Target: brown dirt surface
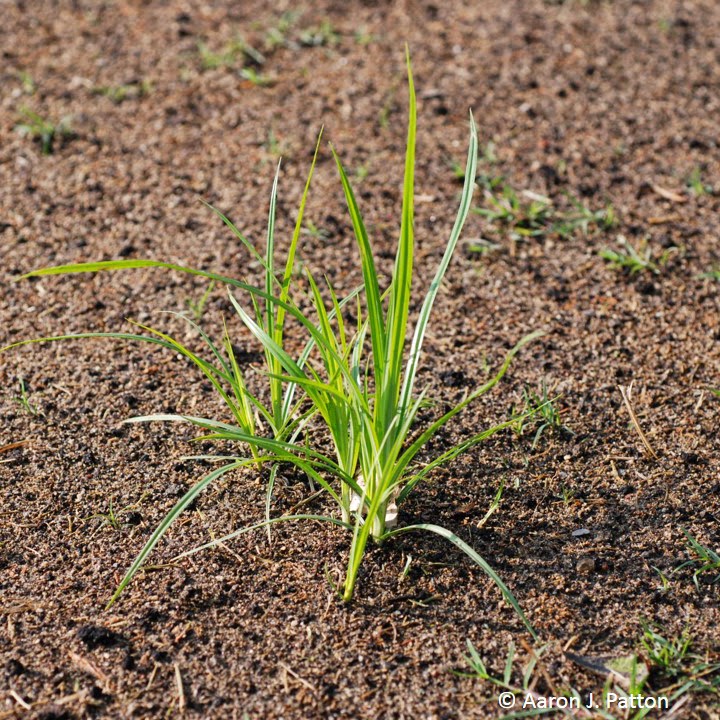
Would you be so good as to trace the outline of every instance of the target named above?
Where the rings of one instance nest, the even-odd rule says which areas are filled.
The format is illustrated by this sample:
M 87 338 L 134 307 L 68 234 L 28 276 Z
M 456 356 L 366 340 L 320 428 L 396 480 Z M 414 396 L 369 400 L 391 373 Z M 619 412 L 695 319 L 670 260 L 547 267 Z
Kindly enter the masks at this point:
M 350 170 L 385 277 L 391 266 L 399 219 L 407 101 L 403 44 L 411 46 L 419 106 L 416 225 L 418 288 L 428 283 L 452 225 L 460 188 L 452 166 L 465 160 L 468 107 L 476 114 L 483 151 L 475 207 L 490 207 L 483 191 L 501 176 L 526 204 L 525 190 L 551 198 L 557 218 L 571 211 L 570 196 L 595 212 L 613 204 L 617 224 L 560 234 L 543 220 L 532 237 L 472 213 L 433 317 L 419 384 L 445 404 L 477 385 L 522 335 L 540 328 L 548 334 L 520 354 L 501 385 L 459 417 L 431 448 L 437 451 L 523 406 L 523 390 L 546 383 L 566 429 L 547 428 L 532 447 L 538 425 L 500 434 L 432 476 L 401 509 L 400 521 L 445 525 L 477 549 L 508 584 L 546 645 L 533 679 L 537 694 L 601 692 L 604 681 L 566 656 L 639 656 L 651 666 L 650 689 L 678 681 L 652 663 L 640 645 L 643 621 L 657 623 L 666 637 L 692 636 L 691 653 L 720 663 L 719 570 L 693 577 L 693 567 L 672 571 L 692 557 L 683 529 L 709 549 L 720 548 L 720 370 L 720 282 L 701 275 L 719 267 L 720 173 L 720 5 L 712 0 L 637 0 L 544 2 L 540 0 L 381 0 L 344 3 L 197 2 L 193 0 L 31 3 L 0 3 L 0 345 L 43 335 L 89 331 L 132 331 L 127 318 L 159 327 L 198 347 L 198 340 L 177 315 L 204 294 L 205 282 L 154 270 L 13 282 L 16 276 L 37 267 L 87 260 L 150 257 L 259 280 L 259 268 L 200 198 L 227 212 L 262 247 L 274 167 L 282 154 L 277 235 L 287 242 L 320 125 Z M 469 639 L 496 676 L 501 674 L 511 639 L 523 663 L 534 653 L 528 634 L 491 581 L 441 538 L 411 535 L 369 550 L 352 604 L 340 603 L 333 587 L 343 573 L 350 538 L 336 527 L 310 523 L 275 527 L 270 546 L 261 532 L 175 563 L 174 555 L 264 516 L 264 479 L 251 469 L 235 473 L 207 491 L 161 543 L 147 568 L 109 611 L 103 607 L 138 551 L 172 505 L 203 473 L 203 466 L 182 458 L 197 452 L 191 427 L 120 424 L 129 416 L 163 411 L 226 417 L 208 384 L 183 360 L 161 349 L 107 339 L 22 347 L 0 358 L 0 718 L 168 717 L 233 718 L 499 718 L 496 687 L 461 675 Z M 346 294 L 360 282 L 359 263 L 332 156 L 324 142 L 308 207 L 300 259 Z M 217 337 L 225 317 L 254 381 L 262 381 L 259 349 L 240 327 L 221 287 L 209 295 L 202 323 Z M 16 130 L 24 107 L 57 124 L 67 116 L 72 134 L 56 137 L 52 154 Z M 601 257 L 621 236 L 651 254 L 658 271 L 622 272 Z M 673 718 L 719 718 L 718 675 L 714 692 L 682 694 Z M 273 513 L 286 513 L 309 494 L 306 483 L 289 471 L 281 476 Z M 645 450 L 621 397 L 620 387 L 632 386 L 631 405 L 654 453 Z M 501 485 L 501 506 L 479 527 Z M 235 42 L 238 37 L 263 54 L 254 60 Z M 472 251 L 484 237 L 489 252 Z

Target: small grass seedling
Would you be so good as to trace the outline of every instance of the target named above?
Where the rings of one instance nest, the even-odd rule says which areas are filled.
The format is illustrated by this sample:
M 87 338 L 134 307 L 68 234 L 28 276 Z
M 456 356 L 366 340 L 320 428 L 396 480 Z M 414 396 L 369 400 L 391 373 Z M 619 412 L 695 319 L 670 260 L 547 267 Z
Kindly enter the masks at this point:
M 354 39 L 355 43 L 363 47 L 365 47 L 369 45 L 375 40 L 375 36 L 369 32 L 365 26 L 362 26 L 354 32 Z
M 652 568 L 657 574 L 661 582 L 660 592 L 665 593 L 670 589 L 670 581 L 667 575 L 663 571 L 653 565 Z
M 120 531 L 126 527 L 136 524 L 135 516 L 137 508 L 150 493 L 144 493 L 136 503 L 129 504 L 117 510 L 115 509 L 112 497 L 108 500 L 108 508 L 107 512 L 94 514 L 87 519 L 89 520 L 99 519 L 101 522 L 98 528 L 109 527 L 115 531 Z
M 21 108 L 20 113 L 25 117 L 25 122 L 19 123 L 14 127 L 19 133 L 39 143 L 41 147 L 42 154 L 48 155 L 53 152 L 55 141 L 71 137 L 72 133 L 69 116 L 56 122 L 44 118 L 37 113 L 27 108 Z
M 472 241 L 467 244 L 467 252 L 476 255 L 485 256 L 489 256 L 501 249 L 500 244 L 491 242 L 491 241 L 481 237 Z
M 195 323 L 199 323 L 203 316 L 207 302 L 215 286 L 215 282 L 212 280 L 202 295 L 197 301 L 187 298 L 185 301 L 186 306 L 190 312 L 191 316 Z
M 659 274 L 660 270 L 658 264 L 652 260 L 652 251 L 645 239 L 637 250 L 624 236 L 618 236 L 618 243 L 619 249 L 615 250 L 607 248 L 600 251 L 600 257 L 607 261 L 613 268 L 634 275 L 644 272 L 650 272 L 654 274 Z
M 572 503 L 575 498 L 576 494 L 576 490 L 563 484 L 560 489 L 559 498 L 562 499 L 563 503 L 566 508 Z
M 559 209 L 550 198 L 527 190 L 518 193 L 500 177 L 485 175 L 480 177 L 478 183 L 484 190 L 485 206 L 473 210 L 487 219 L 491 229 L 497 232 L 506 233 L 515 241 L 530 238 L 540 238 L 554 236 L 567 240 L 580 230 L 586 237 L 592 230 L 607 230 L 617 222 L 611 204 L 599 210 L 592 210 L 571 195 L 566 194 L 570 208 L 566 210 Z M 456 176 L 459 171 L 453 166 Z
M 302 230 L 302 234 L 315 239 L 320 240 L 327 239 L 329 235 L 328 231 L 315 225 L 312 221 L 308 221 Z
M 715 191 L 713 186 L 703 181 L 700 167 L 696 166 L 685 180 L 685 185 L 695 197 L 700 197 L 706 195 L 713 195 Z
M 567 194 L 566 196 L 572 208 L 565 212 L 555 211 L 551 230 L 562 238 L 567 239 L 574 235 L 578 230 L 582 232 L 583 236 L 588 236 L 593 229 L 604 231 L 611 229 L 616 223 L 616 216 L 612 205 L 608 204 L 605 208 L 593 211 L 576 198 Z
M 266 141 L 262 144 L 267 154 L 273 158 L 278 159 L 285 153 L 285 146 L 278 138 L 274 129 L 270 127 L 267 134 Z
M 673 570 L 670 574 L 673 575 L 688 567 L 693 568 L 693 581 L 699 591 L 699 578 L 707 574 L 718 573 L 710 581 L 711 585 L 720 581 L 720 554 L 704 546 L 695 538 L 685 530 L 683 530 L 688 542 L 688 548 L 690 553 L 693 557 Z
M 552 213 L 552 204 L 549 198 L 529 191 L 523 191 L 520 195 L 509 185 L 505 184 L 499 196 L 486 189 L 484 195 L 486 203 L 484 207 L 475 208 L 474 212 L 486 218 L 491 225 L 498 225 L 507 231 L 512 238 L 516 239 L 540 236 L 546 234 Z
M 562 423 L 561 415 L 556 405 L 557 396 L 551 397 L 547 386 L 547 382 L 543 379 L 537 392 L 526 386 L 523 390 L 523 403 L 520 409 L 513 409 L 513 416 L 515 423 L 512 428 L 516 435 L 521 436 L 527 428 L 535 428 L 535 434 L 530 449 L 535 450 L 543 434 L 547 430 L 557 433 L 561 431 L 573 435 L 572 431 Z
M 274 27 L 268 28 L 265 34 L 265 47 L 271 51 L 279 47 L 287 46 L 291 44 L 288 38 L 288 34 L 299 18 L 299 13 L 292 11 L 286 11 L 281 16 Z
M 688 631 L 683 632 L 679 637 L 668 639 L 661 634 L 662 629 L 657 625 L 642 621 L 643 634 L 641 638 L 641 644 L 650 663 L 658 669 L 665 675 L 671 677 L 677 676 L 681 671 L 692 641 Z
M 340 36 L 328 20 L 323 20 L 319 25 L 307 27 L 301 31 L 299 37 L 301 45 L 310 47 L 329 46 L 334 46 L 338 44 L 340 40 Z
M 274 80 L 270 76 L 259 73 L 253 67 L 243 67 L 240 72 L 240 76 L 255 86 L 260 87 L 267 87 L 273 84 Z
M 700 274 L 699 278 L 714 280 L 720 282 L 720 266 L 715 266 L 710 270 L 704 273 Z
M 500 720 L 507 720 L 548 714 L 573 720 L 577 718 L 601 718 L 605 720 L 639 720 L 654 716 L 655 708 L 668 711 L 662 717 L 680 717 L 679 711 L 691 695 L 705 693 L 720 696 L 720 663 L 710 663 L 707 658 L 692 652 L 691 639 L 687 631 L 674 638 L 667 638 L 659 626 L 641 622 L 643 628 L 638 651 L 629 655 L 592 657 L 564 651 L 568 660 L 606 678 L 600 692 L 593 691 L 591 706 L 589 693 L 572 686 L 564 688 L 554 686 L 546 668 L 542 667 L 542 657 L 548 650 L 548 645 L 535 649 L 526 647 L 530 654 L 524 667 L 517 668 L 515 644 L 510 643 L 501 675 L 489 671 L 479 652 L 468 639 L 465 660 L 471 671 L 455 671 L 456 675 L 480 680 L 521 698 L 514 704 L 526 709 L 502 715 Z M 544 680 L 552 697 L 546 697 L 537 688 Z M 567 698 L 567 703 L 558 704 L 558 697 Z M 644 700 L 641 706 L 637 705 L 638 695 Z
M 367 165 L 362 164 L 357 166 L 355 170 L 354 175 L 356 181 L 360 182 L 367 178 L 369 173 L 369 170 Z
M 15 402 L 23 409 L 26 414 L 34 416 L 41 414 L 38 407 L 30 402 L 25 383 L 23 378 L 18 378 L 20 388 L 20 392 L 19 396 L 15 397 Z
M 547 645 L 530 649 L 530 655 L 526 663 L 520 669 L 520 683 L 514 682 L 513 678 L 517 658 L 515 645 L 511 640 L 508 645 L 508 650 L 504 664 L 502 676 L 493 675 L 488 669 L 479 652 L 468 638 L 466 645 L 468 653 L 464 658 L 471 671 L 455 671 L 455 674 L 461 677 L 474 678 L 488 682 L 515 695 L 523 695 L 529 691 L 534 678 L 534 673 L 538 662 L 547 649 Z M 535 715 L 544 713 L 532 713 Z
M 23 92 L 28 95 L 32 95 L 37 91 L 37 86 L 32 76 L 29 72 L 25 71 L 20 71 L 18 74 L 21 84 Z
M 245 58 L 258 65 L 264 64 L 265 58 L 263 54 L 255 48 L 250 45 L 241 38 L 238 38 L 225 45 L 221 51 L 213 51 L 204 41 L 198 41 L 197 46 L 197 50 L 202 70 L 209 70 L 221 68 L 233 68 Z
M 231 67 L 236 63 L 239 49 L 232 43 L 219 51 L 213 51 L 204 41 L 198 41 L 197 46 L 197 50 L 200 60 L 202 70 L 210 70 L 222 67 Z
M 125 84 L 109 86 L 99 86 L 93 89 L 93 93 L 109 98 L 113 103 L 118 104 L 130 99 L 137 99 L 149 95 L 152 91 L 152 83 L 148 80 L 141 80 L 143 81 Z

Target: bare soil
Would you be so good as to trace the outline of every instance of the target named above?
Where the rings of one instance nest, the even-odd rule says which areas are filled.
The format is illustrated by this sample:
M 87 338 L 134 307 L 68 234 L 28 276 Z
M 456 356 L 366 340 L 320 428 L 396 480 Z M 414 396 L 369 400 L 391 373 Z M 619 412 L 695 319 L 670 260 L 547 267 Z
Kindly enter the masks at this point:
M 406 114 L 404 42 L 411 47 L 419 102 L 417 193 L 418 290 L 427 284 L 449 235 L 460 188 L 451 165 L 464 162 L 468 108 L 473 108 L 486 154 L 480 172 L 550 198 L 565 212 L 571 196 L 595 211 L 612 203 L 618 224 L 561 237 L 552 231 L 518 241 L 480 215 L 472 215 L 464 235 L 469 244 L 485 237 L 498 245 L 491 253 L 459 252 L 437 305 L 420 381 L 442 405 L 480 383 L 512 344 L 533 329 L 548 333 L 519 356 L 501 386 L 462 415 L 434 449 L 506 417 L 522 403 L 523 388 L 550 387 L 566 431 L 503 433 L 436 474 L 402 509 L 400 522 L 436 522 L 470 542 L 504 578 L 548 647 L 539 662 L 535 692 L 600 691 L 604 682 L 565 655 L 614 656 L 640 651 L 641 621 L 657 622 L 668 638 L 690 633 L 696 654 L 720 662 L 719 591 L 713 573 L 671 572 L 690 557 L 683 529 L 711 550 L 720 547 L 720 399 L 720 283 L 701 276 L 719 263 L 720 196 L 685 184 L 696 168 L 703 182 L 720 190 L 720 6 L 712 0 L 629 0 L 552 3 L 539 0 L 322 2 L 84 2 L 30 3 L 2 2 L 0 29 L 0 345 L 37 336 L 97 330 L 128 331 L 127 318 L 155 325 L 197 345 L 178 313 L 202 296 L 206 285 L 168 272 L 146 271 L 13 282 L 16 276 L 36 267 L 85 260 L 148 256 L 258 280 L 258 266 L 199 199 L 226 211 L 261 246 L 275 164 L 283 156 L 277 230 L 287 242 L 318 130 L 337 148 L 353 176 L 384 274 L 390 270 L 398 227 Z M 468 638 L 498 675 L 512 639 L 522 660 L 532 652 L 529 637 L 492 582 L 438 537 L 409 536 L 368 553 L 354 602 L 343 606 L 333 589 L 343 570 L 350 539 L 336 528 L 306 523 L 245 536 L 224 548 L 170 564 L 175 554 L 263 517 L 264 477 L 240 471 L 208 491 L 166 538 L 149 567 L 109 611 L 104 606 L 135 555 L 176 499 L 202 475 L 203 467 L 181 459 L 197 451 L 190 428 L 121 425 L 128 416 L 157 412 L 225 416 L 210 387 L 181 359 L 147 346 L 87 340 L 21 348 L 0 358 L 0 718 L 168 717 L 237 718 L 490 718 L 500 716 L 495 688 L 477 679 L 460 677 Z M 306 217 L 319 231 L 303 236 L 301 260 L 347 293 L 359 283 L 359 263 L 332 156 L 324 143 Z M 212 290 L 202 323 L 217 336 L 226 317 L 254 378 L 261 381 L 258 349 L 236 321 L 222 288 Z M 649 248 L 660 272 L 618 272 L 599 256 L 621 236 Z M 23 106 L 56 123 L 69 116 L 73 135 L 56 138 L 51 155 L 16 130 Z M 718 693 L 687 694 L 672 717 L 720 718 Z M 304 481 L 287 472 L 273 512 L 286 513 L 309 493 Z M 632 405 L 654 455 L 644 449 L 618 389 L 632 385 Z M 260 66 L 231 45 L 238 35 L 265 56 Z M 204 68 L 197 43 L 226 56 L 218 68 Z M 502 483 L 501 507 L 478 528 Z M 649 688 L 671 683 L 654 667 Z M 268 78 L 258 85 L 243 66 Z

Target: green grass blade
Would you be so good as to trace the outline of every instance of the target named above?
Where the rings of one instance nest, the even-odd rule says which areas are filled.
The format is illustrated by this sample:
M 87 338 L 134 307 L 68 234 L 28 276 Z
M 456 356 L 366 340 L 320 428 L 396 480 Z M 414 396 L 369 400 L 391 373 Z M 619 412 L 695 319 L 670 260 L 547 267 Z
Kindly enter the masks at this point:
M 86 333 L 76 333 L 28 339 L 15 342 L 0 348 L 1 353 L 26 345 L 47 343 L 80 339 L 91 339 L 106 338 L 145 342 L 161 346 L 174 351 L 175 349 L 172 345 L 159 338 L 145 336 L 129 333 L 101 332 L 90 332 Z
M 180 514 L 186 509 L 205 488 L 215 480 L 232 470 L 247 464 L 242 461 L 236 461 L 218 468 L 207 475 L 187 492 L 175 505 L 156 529 L 134 561 L 108 603 L 106 609 L 113 605 L 125 588 L 130 582 L 160 540 Z
M 232 372 L 230 367 L 226 362 L 219 349 L 208 335 L 199 325 L 199 324 L 181 312 L 169 311 L 162 311 L 162 312 L 179 318 L 190 325 L 200 336 L 211 351 L 221 367 L 223 372 L 228 378 L 232 378 Z M 226 328 L 224 333 L 227 334 Z
M 290 283 L 295 265 L 295 258 L 308 196 L 312 179 L 316 164 L 322 136 L 322 131 L 320 129 L 312 161 L 303 192 L 292 238 L 288 252 L 280 293 L 281 303 L 275 304 L 274 311 L 274 327 L 266 326 L 267 333 L 279 347 L 283 347 L 283 335 L 285 328 L 285 310 L 284 303 L 288 302 L 290 295 Z M 287 420 L 283 415 L 284 406 L 282 385 L 274 381 L 270 381 L 273 394 L 273 410 L 279 427 L 285 424 Z M 276 356 L 268 367 L 276 373 L 280 370 L 280 362 Z
M 274 488 L 278 470 L 279 470 L 279 463 L 274 463 L 271 468 L 270 474 L 266 488 L 265 509 L 265 519 L 268 524 L 271 518 L 271 508 Z M 272 540 L 271 535 L 271 527 L 269 523 L 266 527 L 268 544 L 270 544 Z
M 242 243 L 251 254 L 253 258 L 261 264 L 265 271 L 267 271 L 266 261 L 253 245 L 239 230 L 229 218 L 216 208 L 203 200 L 200 201 L 219 217 L 223 222 Z
M 309 172 L 307 177 L 298 212 L 284 272 L 280 298 L 285 304 L 288 300 L 290 283 L 295 264 L 295 255 L 301 232 L 304 213 L 311 182 L 316 164 L 323 132 L 321 128 L 317 141 Z M 277 308 L 277 313 L 275 329 L 273 336 L 277 343 L 282 346 L 282 336 L 284 327 L 285 311 L 283 305 L 279 304 Z
M 256 430 L 255 421 L 255 415 L 253 409 L 253 403 L 246 387 L 244 376 L 240 369 L 236 359 L 228 332 L 227 327 L 223 321 L 225 349 L 230 361 L 231 369 L 231 374 L 233 381 L 231 384 L 236 401 L 235 406 L 237 411 L 235 415 L 239 423 L 249 434 L 254 435 Z M 254 446 L 251 450 L 255 453 Z
M 373 358 L 376 382 L 381 383 L 385 373 L 386 341 L 386 335 L 384 315 L 381 295 L 378 283 L 378 277 L 372 250 L 364 223 L 351 186 L 339 157 L 333 148 L 331 149 L 338 169 L 361 258 L 361 264 L 366 297 L 370 334 L 373 350 Z
M 241 307 L 230 291 L 229 296 L 233 305 L 243 321 L 252 333 L 268 351 L 272 353 L 282 367 L 289 375 L 292 382 L 302 385 L 320 411 L 327 410 L 326 403 L 322 393 L 337 394 L 330 386 L 315 379 L 309 378 L 304 371 L 275 340 L 268 335 Z M 350 371 L 343 359 L 335 350 L 333 343 L 329 343 L 321 331 L 317 328 L 301 313 L 291 306 L 285 306 L 291 309 L 311 333 L 317 345 L 332 358 L 336 368 L 349 380 L 348 386 L 353 393 L 353 400 L 362 410 L 367 411 L 365 399 L 359 389 L 352 382 Z
M 274 267 L 275 224 L 278 184 L 281 164 L 279 160 L 275 173 L 270 200 L 266 241 L 265 266 L 265 311 L 261 325 L 268 335 L 274 336 L 276 324 L 276 313 L 282 312 L 273 302 L 274 283 L 276 282 Z M 282 416 L 282 384 L 270 378 L 269 384 L 270 389 L 273 425 L 280 428 L 284 423 Z M 266 361 L 269 369 L 275 371 L 279 370 L 276 358 L 265 348 Z M 281 297 L 284 290 L 281 284 Z M 259 310 L 255 305 L 256 316 Z
M 341 308 L 359 296 L 362 291 L 363 285 L 357 287 L 345 297 L 328 313 L 328 318 L 332 319 L 341 315 Z M 294 401 L 295 385 L 291 383 L 286 388 L 283 406 L 283 417 L 289 418 L 293 415 L 291 410 Z M 311 337 L 306 343 L 297 361 L 298 367 L 303 368 L 316 344 L 315 338 Z
M 460 204 L 453 228 L 451 232 L 449 241 L 430 287 L 425 297 L 414 333 L 404 379 L 401 403 L 401 416 L 405 413 L 410 404 L 419 359 L 423 342 L 433 306 L 440 286 L 451 260 L 470 209 L 474 190 L 477 165 L 478 144 L 477 131 L 473 117 L 471 112 L 470 117 L 470 136 L 463 189 Z
M 175 350 L 188 359 L 200 369 L 210 382 L 236 418 L 240 423 L 242 415 L 241 411 L 239 412 L 233 400 L 228 393 L 220 383 L 218 377 L 225 380 L 232 385 L 232 378 L 226 375 L 206 361 L 202 359 L 181 343 L 170 336 L 166 334 L 147 326 L 131 321 L 140 328 L 161 338 L 171 345 Z
M 154 414 L 130 418 L 122 422 L 127 424 L 134 423 L 159 422 L 185 422 L 204 429 L 215 431 L 211 436 L 204 436 L 203 440 L 210 437 L 247 443 L 276 454 L 280 458 L 298 465 L 298 460 L 306 465 L 310 463 L 333 475 L 343 482 L 347 483 L 357 492 L 362 492 L 354 479 L 347 474 L 338 464 L 322 453 L 307 446 L 279 439 L 250 435 L 241 428 L 211 419 L 188 415 L 170 414 Z
M 409 53 L 406 47 L 406 58 L 408 78 L 409 110 L 400 234 L 392 281 L 386 325 L 387 335 L 386 358 L 386 372 L 379 385 L 378 399 L 381 427 L 378 434 L 383 436 L 390 426 L 397 411 L 397 404 L 403 365 L 413 273 L 414 239 L 414 176 L 417 115 L 416 110 L 416 99 Z
M 387 532 L 384 536 L 384 540 L 395 536 L 418 530 L 425 530 L 436 534 L 448 540 L 464 553 L 486 573 L 498 587 L 507 601 L 512 607 L 520 618 L 535 641 L 539 640 L 537 634 L 523 612 L 514 596 L 494 570 L 474 549 L 449 530 L 437 525 L 426 523 L 406 526 Z
M 309 333 L 315 343 L 324 344 L 324 338 L 312 322 L 296 307 L 292 304 L 267 294 L 264 290 L 230 277 L 207 271 L 199 270 L 171 263 L 159 261 L 133 259 L 71 264 L 38 269 L 24 275 L 17 279 L 53 275 L 87 273 L 92 273 L 104 271 L 116 271 L 141 268 L 152 268 L 167 269 L 195 276 L 207 278 L 242 290 L 250 294 L 253 298 L 270 299 L 276 305 L 282 308 L 284 312 L 293 316 Z M 33 341 L 25 341 L 11 345 L 13 347 L 28 343 Z M 247 314 L 241 311 L 246 317 Z
M 266 240 L 265 269 L 265 292 L 269 296 L 273 296 L 275 278 L 274 271 L 274 237 L 278 183 L 281 165 L 279 160 L 276 170 L 272 186 L 268 217 L 268 223 Z M 268 296 L 266 299 L 265 330 L 271 334 L 274 323 L 275 308 Z

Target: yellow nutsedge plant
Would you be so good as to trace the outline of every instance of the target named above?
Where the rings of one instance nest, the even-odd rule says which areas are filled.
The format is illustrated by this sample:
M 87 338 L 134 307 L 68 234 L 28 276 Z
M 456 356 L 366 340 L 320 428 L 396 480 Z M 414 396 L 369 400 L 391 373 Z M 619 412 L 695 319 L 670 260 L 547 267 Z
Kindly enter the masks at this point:
M 311 513 L 270 517 L 271 481 L 267 496 L 265 519 L 177 556 L 184 557 L 278 522 L 313 520 L 330 522 L 351 532 L 351 543 L 342 592 L 344 601 L 352 600 L 368 541 L 380 544 L 406 533 L 424 531 L 444 537 L 491 577 L 534 638 L 536 634 L 509 588 L 478 553 L 452 531 L 432 523 L 398 525 L 398 513 L 411 492 L 436 469 L 517 420 L 508 421 L 476 433 L 429 460 L 418 461 L 418 455 L 451 419 L 502 380 L 518 350 L 542 334 L 536 331 L 520 340 L 507 354 L 495 375 L 424 429 L 417 428 L 417 415 L 426 398 L 426 391 L 414 392 L 423 343 L 438 290 L 453 256 L 471 205 L 477 165 L 478 139 L 472 113 L 464 184 L 456 218 L 441 260 L 424 298 L 408 345 L 413 287 L 416 100 L 409 55 L 407 59 L 409 110 L 400 228 L 393 273 L 388 287 L 381 290 L 370 238 L 349 180 L 338 154 L 332 149 L 361 260 L 363 286 L 340 302 L 334 288 L 326 281 L 329 306 L 312 272 L 305 270 L 311 302 L 309 311 L 301 311 L 291 296 L 292 278 L 303 213 L 317 153 L 317 148 L 305 188 L 283 274 L 278 276 L 273 265 L 275 212 L 278 178 L 276 174 L 271 197 L 266 248 L 264 258 L 225 216 L 215 211 L 265 269 L 265 288 L 218 274 L 154 260 L 123 260 L 60 266 L 33 271 L 24 277 L 156 267 L 187 273 L 225 284 L 236 313 L 264 349 L 271 401 L 267 409 L 248 389 L 234 355 L 227 330 L 219 348 L 196 323 L 191 322 L 211 350 L 212 360 L 205 360 L 168 335 L 141 325 L 148 335 L 124 333 L 90 333 L 29 340 L 23 343 L 83 337 L 109 337 L 150 342 L 178 352 L 190 360 L 210 381 L 231 412 L 228 420 L 162 414 L 133 418 L 127 422 L 188 422 L 202 429 L 202 439 L 232 441 L 252 455 L 206 455 L 201 458 L 221 464 L 187 492 L 168 513 L 141 550 L 112 597 L 111 605 L 138 571 L 170 526 L 212 482 L 238 467 L 269 461 L 274 469 L 285 463 L 298 469 L 321 488 L 339 507 L 339 517 Z M 300 431 L 320 418 L 332 441 L 333 453 L 298 440 Z M 285 322 L 289 316 L 308 337 L 300 358 L 293 358 L 285 348 Z M 357 304 L 357 324 L 351 329 L 343 319 L 343 304 L 354 298 Z M 269 435 L 257 431 L 257 419 L 273 430 Z M 238 290 L 248 299 L 250 310 L 243 306 Z

